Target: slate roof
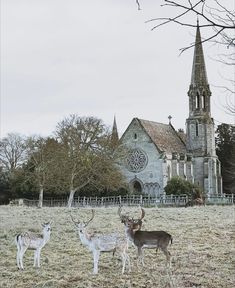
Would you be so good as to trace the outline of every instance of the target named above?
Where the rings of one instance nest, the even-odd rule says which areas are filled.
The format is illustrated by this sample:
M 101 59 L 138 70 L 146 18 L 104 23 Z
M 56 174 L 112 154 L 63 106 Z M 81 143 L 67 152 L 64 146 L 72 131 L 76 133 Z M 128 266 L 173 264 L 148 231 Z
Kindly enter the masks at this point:
M 172 152 L 182 153 L 186 153 L 186 147 L 185 143 L 179 135 L 171 124 L 164 124 L 156 122 L 140 119 L 136 118 L 136 119 L 144 129 L 154 143 L 160 151 L 164 151 L 168 153 L 174 153 Z

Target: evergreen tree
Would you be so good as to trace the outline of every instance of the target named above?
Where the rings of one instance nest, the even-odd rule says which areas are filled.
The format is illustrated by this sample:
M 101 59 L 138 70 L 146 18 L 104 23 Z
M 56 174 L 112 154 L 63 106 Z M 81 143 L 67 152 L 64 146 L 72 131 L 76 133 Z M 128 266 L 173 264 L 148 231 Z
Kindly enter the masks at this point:
M 221 171 L 223 182 L 223 192 L 227 194 L 234 193 L 235 193 L 235 126 L 223 123 L 224 124 L 219 125 L 216 131 L 217 135 L 216 140 L 216 152 L 221 163 Z

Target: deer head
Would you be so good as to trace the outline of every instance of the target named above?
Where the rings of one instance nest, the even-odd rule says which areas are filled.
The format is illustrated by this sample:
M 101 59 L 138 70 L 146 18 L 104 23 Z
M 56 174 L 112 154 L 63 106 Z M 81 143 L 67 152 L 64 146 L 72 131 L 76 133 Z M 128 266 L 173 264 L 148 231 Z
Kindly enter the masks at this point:
M 47 233 L 51 231 L 52 230 L 51 227 L 52 222 L 46 222 L 48 223 L 43 223 L 42 225 L 43 229 L 44 230 L 42 231 Z
M 79 221 L 74 220 L 74 219 L 70 213 L 70 215 L 71 219 L 75 225 L 79 230 L 80 233 L 83 233 L 85 228 L 87 227 L 89 223 L 93 220 L 95 213 L 94 209 L 92 209 L 92 214 L 91 218 L 88 221 L 84 222 L 86 221 L 77 220 Z
M 145 212 L 143 208 L 141 208 L 141 213 L 140 218 L 137 219 L 131 218 L 126 215 L 122 215 L 121 212 L 122 207 L 120 206 L 118 210 L 118 214 L 120 218 L 122 224 L 123 222 L 125 226 L 130 227 L 134 230 L 137 231 L 141 229 L 142 223 L 142 219 L 144 218 L 145 214 Z

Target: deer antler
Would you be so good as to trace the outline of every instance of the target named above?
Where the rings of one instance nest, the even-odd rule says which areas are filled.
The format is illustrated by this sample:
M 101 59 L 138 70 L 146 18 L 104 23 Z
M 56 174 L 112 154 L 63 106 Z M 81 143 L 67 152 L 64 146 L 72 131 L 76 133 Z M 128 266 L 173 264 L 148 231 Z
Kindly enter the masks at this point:
M 143 208 L 141 208 L 141 215 L 139 220 L 142 220 L 144 218 L 145 214 L 145 212 Z
M 120 205 L 118 210 L 118 214 L 120 218 L 122 223 L 127 222 L 125 221 L 129 220 L 129 217 L 125 215 L 122 215 L 121 212 L 122 206 Z
M 91 219 L 86 222 L 85 221 L 85 226 L 86 226 L 93 220 L 95 213 L 94 209 L 92 209 L 92 214 Z
M 79 224 L 81 222 L 79 221 L 75 221 L 71 214 L 70 215 L 71 219 L 75 224 Z

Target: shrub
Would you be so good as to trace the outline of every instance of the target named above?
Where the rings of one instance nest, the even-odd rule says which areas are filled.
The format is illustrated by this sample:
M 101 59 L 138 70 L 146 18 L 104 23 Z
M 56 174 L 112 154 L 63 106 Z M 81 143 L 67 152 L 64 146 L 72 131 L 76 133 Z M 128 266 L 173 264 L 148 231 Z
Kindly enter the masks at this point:
M 202 192 L 199 187 L 192 183 L 177 176 L 178 177 L 173 177 L 168 181 L 166 186 L 165 189 L 166 194 L 169 195 L 173 194 L 174 195 L 180 195 L 185 194 L 192 198 L 193 199 L 197 198 L 202 197 Z

